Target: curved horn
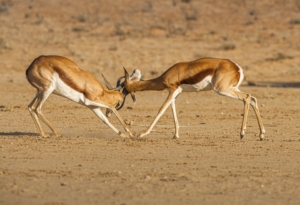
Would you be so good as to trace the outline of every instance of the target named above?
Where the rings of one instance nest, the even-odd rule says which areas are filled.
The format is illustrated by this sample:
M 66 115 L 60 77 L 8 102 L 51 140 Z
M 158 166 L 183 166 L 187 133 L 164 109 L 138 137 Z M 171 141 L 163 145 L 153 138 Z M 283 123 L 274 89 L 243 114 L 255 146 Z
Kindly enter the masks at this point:
M 105 84 L 107 88 L 107 89 L 112 90 L 113 88 L 106 78 L 105 78 L 103 74 L 101 73 L 102 76 L 104 80 Z
M 125 74 L 125 82 L 128 82 L 129 80 L 129 75 L 125 67 L 123 67 Z
M 125 102 L 126 98 L 126 96 L 124 96 L 124 99 L 122 103 L 119 107 L 116 108 L 116 110 L 120 110 L 123 106 Z
M 125 67 L 122 68 L 124 68 L 125 76 L 125 84 L 129 82 L 130 80 L 129 75 Z M 131 96 L 134 103 L 135 105 L 136 101 L 135 94 L 134 92 L 130 92 L 126 90 L 126 88 L 123 88 L 128 92 L 129 92 Z M 123 86 L 125 87 L 125 85 Z
M 125 88 L 122 92 L 124 97 L 123 100 L 122 104 L 118 107 L 115 109 L 117 110 L 121 109 L 123 106 L 125 102 L 127 95 L 129 94 L 127 90 Z
M 101 74 L 104 80 L 105 84 L 107 88 L 107 89 L 112 90 L 121 90 L 124 86 L 124 84 L 122 83 L 120 83 L 123 78 L 124 78 L 126 77 L 122 76 L 118 79 L 117 83 L 116 88 L 113 88 L 109 82 L 101 72 Z
M 118 87 L 124 83 L 121 84 L 121 81 L 124 77 L 125 79 L 125 76 L 121 76 L 118 80 L 116 86 L 117 87 Z
M 118 91 L 122 89 L 123 87 L 121 85 L 117 87 L 112 89 L 113 90 Z

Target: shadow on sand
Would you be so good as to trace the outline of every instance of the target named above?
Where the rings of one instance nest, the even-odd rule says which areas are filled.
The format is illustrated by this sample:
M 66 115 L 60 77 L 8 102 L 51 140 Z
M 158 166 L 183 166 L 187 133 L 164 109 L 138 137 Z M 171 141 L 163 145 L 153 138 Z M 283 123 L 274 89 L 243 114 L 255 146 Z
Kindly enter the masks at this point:
M 266 87 L 274 87 L 291 88 L 300 88 L 300 82 L 260 82 L 248 81 L 248 84 L 245 86 L 249 86 Z
M 0 136 L 41 136 L 37 133 L 23 132 L 0 132 Z

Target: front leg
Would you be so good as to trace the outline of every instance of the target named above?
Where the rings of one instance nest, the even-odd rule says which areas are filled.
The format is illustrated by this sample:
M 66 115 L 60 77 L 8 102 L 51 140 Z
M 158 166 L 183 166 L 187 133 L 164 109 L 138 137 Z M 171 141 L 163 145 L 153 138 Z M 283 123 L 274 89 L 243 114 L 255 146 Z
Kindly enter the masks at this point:
M 145 132 L 138 135 L 138 137 L 143 137 L 150 133 L 154 126 L 160 118 L 164 113 L 171 103 L 174 101 L 175 104 L 175 98 L 180 94 L 182 90 L 179 86 L 174 92 L 170 91 L 169 95 L 164 103 L 161 107 L 156 117 L 149 127 Z M 178 135 L 178 131 L 174 131 L 177 132 Z M 176 136 L 176 134 L 174 135 Z M 177 120 L 177 117 L 176 118 Z M 176 121 L 175 122 L 176 124 Z
M 174 99 L 171 104 L 174 121 L 175 129 L 175 134 L 173 138 L 174 139 L 178 139 L 179 137 L 179 125 L 177 116 L 175 103 L 175 99 Z
M 129 133 L 130 137 L 134 137 L 134 132 L 132 132 L 128 126 L 126 124 L 117 111 L 117 110 L 114 109 L 116 108 L 111 108 L 111 110 L 116 116 L 126 131 Z
M 129 138 L 128 134 L 125 134 L 121 132 L 110 123 L 109 121 L 101 111 L 99 108 L 91 108 L 92 111 L 106 124 L 121 137 L 128 138 Z M 131 133 L 130 134 L 131 136 Z

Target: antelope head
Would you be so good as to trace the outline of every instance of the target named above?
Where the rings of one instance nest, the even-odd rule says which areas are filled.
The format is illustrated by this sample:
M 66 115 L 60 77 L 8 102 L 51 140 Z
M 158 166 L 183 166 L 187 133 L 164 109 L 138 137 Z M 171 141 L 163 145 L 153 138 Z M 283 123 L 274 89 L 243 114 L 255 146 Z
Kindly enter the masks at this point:
M 129 75 L 125 67 L 122 68 L 124 68 L 125 76 L 124 86 L 123 86 L 125 91 L 129 94 L 130 94 L 133 100 L 134 104 L 136 103 L 136 99 L 135 94 L 136 90 L 130 85 L 134 82 L 142 81 L 143 80 L 141 74 L 140 70 L 139 69 L 135 69 L 129 77 Z
M 125 76 L 121 76 L 117 81 L 115 89 L 104 76 L 102 73 L 102 77 L 103 77 L 107 89 L 112 90 L 120 91 L 123 95 L 123 102 L 117 105 L 116 109 L 118 110 L 122 108 L 125 102 L 127 95 L 130 94 L 135 105 L 136 101 L 136 99 L 134 93 L 127 90 L 125 86 L 126 80 L 126 73 L 127 73 L 129 81 L 132 81 L 141 80 L 141 72 L 137 69 L 135 69 L 131 75 L 130 77 L 126 70 L 124 67 L 125 72 Z M 111 112 L 108 108 L 106 111 L 106 116 L 109 117 L 111 116 Z M 125 78 L 125 82 L 124 80 Z

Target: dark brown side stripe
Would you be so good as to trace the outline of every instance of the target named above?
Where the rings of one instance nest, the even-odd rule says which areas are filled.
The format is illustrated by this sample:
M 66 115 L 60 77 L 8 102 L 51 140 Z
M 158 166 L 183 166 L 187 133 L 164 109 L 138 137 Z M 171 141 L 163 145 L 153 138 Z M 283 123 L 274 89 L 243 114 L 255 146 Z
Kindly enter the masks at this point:
M 182 84 L 196 84 L 200 82 L 206 77 L 210 75 L 211 76 L 213 75 L 214 71 L 214 69 L 207 69 L 203 71 L 196 74 L 197 75 L 191 76 L 188 78 L 184 79 L 179 83 Z
M 54 66 L 53 67 L 54 71 L 57 72 L 61 80 L 65 83 L 70 87 L 75 90 L 81 93 L 85 92 L 84 91 L 84 88 L 77 85 L 79 85 L 79 84 L 74 82 L 74 79 L 69 78 L 69 74 L 68 76 L 63 69 L 58 68 Z

